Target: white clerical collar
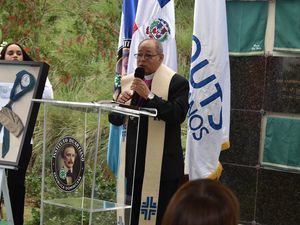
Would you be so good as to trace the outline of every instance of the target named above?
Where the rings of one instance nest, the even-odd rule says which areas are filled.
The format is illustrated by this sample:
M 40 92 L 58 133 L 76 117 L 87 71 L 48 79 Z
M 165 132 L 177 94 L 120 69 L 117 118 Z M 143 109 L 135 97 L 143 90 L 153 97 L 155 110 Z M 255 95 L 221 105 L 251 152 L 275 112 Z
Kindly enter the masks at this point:
M 145 75 L 144 79 L 147 80 L 152 80 L 154 75 L 154 72 L 153 74 Z

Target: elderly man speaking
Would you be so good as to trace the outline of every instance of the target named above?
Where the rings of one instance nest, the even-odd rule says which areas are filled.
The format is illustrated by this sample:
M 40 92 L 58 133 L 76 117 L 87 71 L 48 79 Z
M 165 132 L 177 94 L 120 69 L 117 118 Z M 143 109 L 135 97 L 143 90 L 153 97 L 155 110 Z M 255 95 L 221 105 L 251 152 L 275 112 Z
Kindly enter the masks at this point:
M 146 39 L 140 43 L 136 55 L 138 68 L 134 74 L 124 76 L 121 81 L 121 92 L 117 98 L 117 102 L 125 104 L 133 104 L 140 107 L 157 108 L 158 114 L 156 118 L 141 117 L 139 126 L 138 143 L 137 151 L 135 151 L 136 142 L 137 138 L 135 134 L 138 128 L 137 120 L 130 118 L 127 123 L 126 154 L 126 162 L 125 173 L 127 180 L 127 195 L 133 194 L 132 202 L 131 225 L 153 224 L 160 225 L 165 210 L 172 196 L 178 188 L 184 173 L 184 168 L 183 155 L 181 143 L 181 123 L 185 120 L 188 109 L 188 102 L 189 84 L 187 80 L 173 71 L 162 63 L 164 58 L 163 49 L 161 43 L 154 39 Z M 136 73 L 143 73 L 140 77 Z M 110 119 L 111 123 L 117 123 L 115 122 Z

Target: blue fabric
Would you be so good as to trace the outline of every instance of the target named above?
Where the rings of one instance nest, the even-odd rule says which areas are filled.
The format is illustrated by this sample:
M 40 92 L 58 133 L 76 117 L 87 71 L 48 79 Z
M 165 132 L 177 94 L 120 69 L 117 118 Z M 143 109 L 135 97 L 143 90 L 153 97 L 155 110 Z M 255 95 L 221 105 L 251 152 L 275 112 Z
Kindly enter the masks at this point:
M 119 153 L 121 137 L 122 130 L 122 126 L 116 126 L 112 124 L 110 126 L 110 131 L 108 144 L 107 161 L 109 167 L 116 177 L 118 175 L 119 159 Z M 120 22 L 123 23 L 123 31 L 121 31 L 120 36 L 124 38 L 124 40 L 131 40 L 133 31 L 133 25 L 134 25 L 138 0 L 123 0 L 123 15 L 124 21 Z M 124 46 L 119 46 L 120 49 Z
M 136 12 L 138 1 L 136 0 L 123 0 L 123 7 L 124 21 L 122 21 L 124 25 L 124 35 L 125 39 L 131 39 L 133 31 L 133 25 L 135 20 Z
M 109 137 L 107 158 L 108 165 L 111 170 L 116 177 L 118 176 L 119 158 L 120 140 L 121 135 L 122 131 L 122 126 L 116 126 L 112 124 L 110 126 L 110 132 Z
M 170 2 L 170 0 L 158 0 L 158 2 L 161 8 L 163 8 L 166 4 Z

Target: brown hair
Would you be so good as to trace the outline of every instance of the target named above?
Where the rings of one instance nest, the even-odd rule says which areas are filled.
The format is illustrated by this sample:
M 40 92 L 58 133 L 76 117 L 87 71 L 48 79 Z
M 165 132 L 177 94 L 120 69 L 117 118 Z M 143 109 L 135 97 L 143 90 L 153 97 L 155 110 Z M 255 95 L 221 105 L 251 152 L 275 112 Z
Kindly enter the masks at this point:
M 183 185 L 175 194 L 172 198 L 163 217 L 163 225 L 237 225 L 239 221 L 239 203 L 236 197 L 231 190 L 217 181 L 206 179 L 198 180 L 191 181 Z

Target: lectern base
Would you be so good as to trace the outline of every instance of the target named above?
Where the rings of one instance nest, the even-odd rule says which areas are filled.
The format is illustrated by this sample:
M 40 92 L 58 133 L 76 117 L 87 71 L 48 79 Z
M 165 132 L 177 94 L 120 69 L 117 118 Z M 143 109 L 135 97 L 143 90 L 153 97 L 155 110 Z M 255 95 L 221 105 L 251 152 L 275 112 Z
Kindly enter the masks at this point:
M 112 202 L 94 199 L 83 197 L 85 198 L 66 198 L 47 200 L 43 200 L 43 206 L 44 210 L 43 221 L 41 224 L 46 225 L 56 225 L 60 224 L 75 225 L 121 225 L 130 224 L 127 222 L 120 222 L 121 218 L 119 218 L 118 212 L 129 215 L 132 206 L 119 204 Z

